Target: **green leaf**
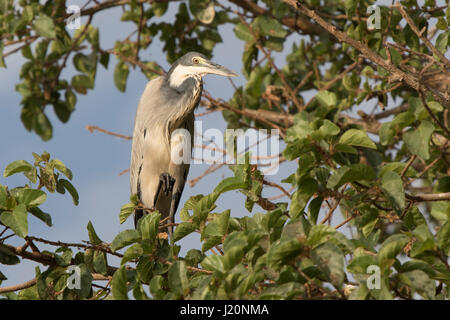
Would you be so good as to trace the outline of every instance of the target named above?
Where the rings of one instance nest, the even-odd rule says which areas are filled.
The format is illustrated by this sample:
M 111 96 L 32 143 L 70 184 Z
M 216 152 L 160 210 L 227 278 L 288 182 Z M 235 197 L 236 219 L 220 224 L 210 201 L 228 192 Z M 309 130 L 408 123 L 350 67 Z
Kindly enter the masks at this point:
M 93 89 L 94 87 L 94 83 L 93 79 L 86 75 L 77 75 L 73 77 L 71 81 L 71 85 L 77 92 L 81 94 L 85 94 L 87 93 L 87 89 Z
M 10 265 L 14 265 L 20 263 L 20 259 L 14 254 L 10 252 L 11 251 L 1 244 L 0 245 L 0 262 L 1 264 Z
M 152 276 L 159 274 L 163 274 L 167 272 L 168 268 L 167 264 L 155 263 L 148 258 L 148 256 L 141 256 L 139 259 L 136 269 L 138 279 L 142 282 L 145 283 L 149 283 L 151 279 Z
M 373 256 L 367 255 L 363 255 L 361 256 L 355 256 L 350 262 L 347 267 L 347 270 L 353 273 L 357 273 L 366 275 L 368 272 L 367 273 L 367 268 L 372 265 L 377 265 L 378 263 L 377 258 Z
M 258 31 L 261 35 L 279 38 L 285 38 L 288 32 L 284 29 L 281 23 L 277 20 L 266 15 L 258 15 L 252 24 L 252 27 Z
M 372 232 L 374 229 L 379 220 L 380 219 L 375 219 L 365 224 L 362 229 L 362 232 L 365 237 L 368 237 Z
M 227 210 L 220 214 L 214 214 L 214 220 L 207 224 L 202 233 L 202 239 L 204 238 L 213 237 L 217 237 L 222 238 L 226 233 L 228 229 L 229 223 L 230 214 L 230 210 Z
M 395 135 L 396 132 L 395 131 L 391 125 L 391 122 L 384 122 L 386 123 L 382 123 L 380 128 L 379 130 L 380 144 L 384 146 L 388 145 L 393 141 L 391 141 Z
M 15 234 L 23 238 L 28 235 L 28 218 L 27 209 L 24 204 L 18 204 L 12 212 L 8 211 L 5 211 L 0 214 L 0 221 L 6 226 L 10 227 Z
M 200 263 L 203 268 L 207 270 L 215 271 L 219 273 L 219 275 L 223 275 L 225 273 L 225 269 L 223 261 L 222 256 L 216 255 L 212 255 L 208 256 Z
M 91 272 L 88 268 L 85 263 L 81 263 L 77 265 L 80 269 L 80 288 L 79 290 L 75 289 L 68 291 L 73 291 L 77 295 L 76 299 L 84 299 L 88 298 L 91 294 L 92 290 L 92 282 L 93 278 Z
M 188 265 L 193 266 L 197 266 L 205 257 L 205 256 L 200 250 L 194 249 L 190 249 L 186 254 L 184 258 Z
M 70 180 L 72 180 L 73 176 L 72 171 L 68 168 L 65 165 L 62 161 L 56 159 L 52 159 L 49 163 L 50 166 L 54 168 L 55 168 L 62 173 Z
M 367 133 L 361 130 L 355 129 L 349 129 L 340 137 L 339 142 L 341 144 L 353 146 L 365 147 L 367 148 L 376 149 L 376 146 L 374 142 L 368 137 Z
M 358 1 L 356 0 L 345 0 L 344 7 L 345 5 L 345 12 L 347 16 L 353 16 L 355 12 L 356 8 L 358 4 Z
M 246 42 L 251 42 L 255 41 L 253 34 L 251 32 L 248 27 L 242 23 L 237 23 L 234 29 L 234 31 L 235 35 L 240 39 Z
M 406 272 L 399 274 L 399 278 L 405 283 L 412 288 L 413 288 L 421 295 L 426 299 L 435 299 L 436 289 L 435 281 L 428 276 L 428 274 L 421 270 L 414 270 L 412 271 Z
M 325 243 L 315 248 L 312 252 L 312 257 L 313 261 L 317 266 L 324 274 L 331 283 L 336 286 L 341 286 L 344 280 L 345 275 L 344 270 L 344 256 L 339 248 L 335 245 L 331 243 Z
M 114 82 L 118 90 L 125 93 L 127 80 L 128 79 L 129 71 L 128 65 L 123 62 L 120 61 L 116 66 L 114 72 Z
M 219 194 L 229 191 L 239 189 L 243 189 L 247 187 L 247 183 L 240 177 L 230 177 L 223 180 L 218 184 L 214 190 L 214 192 L 215 192 Z
M 57 253 L 63 253 L 61 254 L 55 254 L 55 256 L 54 256 L 56 261 L 59 266 L 67 266 L 71 264 L 73 253 L 71 249 L 66 247 L 60 247 L 54 252 Z
M 136 282 L 133 288 L 133 297 L 137 300 L 150 300 L 150 299 L 147 295 L 145 290 L 144 290 L 142 285 L 138 282 Z
M 441 221 L 439 222 L 444 223 L 449 220 L 450 216 L 450 203 L 447 201 L 435 201 L 431 203 L 431 214 L 435 219 Z M 1 206 L 1 200 L 0 202 L 0 208 Z
M 41 14 L 41 16 L 37 19 L 35 21 L 33 25 L 34 30 L 40 35 L 47 38 L 56 38 L 56 28 L 54 23 L 52 19 L 49 17 L 45 15 Z
M 108 53 L 102 53 L 100 56 L 100 60 L 99 60 L 101 64 L 102 64 L 105 69 L 107 69 L 109 64 L 110 56 L 110 54 Z
M 8 193 L 6 187 L 2 185 L 0 185 L 0 209 L 7 209 L 7 203 L 9 196 L 8 198 Z
M 449 256 L 450 254 L 450 222 L 448 222 L 442 226 L 439 231 L 437 235 L 437 241 L 439 248 L 440 248 L 444 251 L 445 255 Z
M 136 242 L 141 239 L 141 235 L 140 235 L 139 231 L 138 231 L 134 229 L 128 229 L 119 233 L 114 239 L 111 244 L 111 247 L 112 251 L 116 251 L 124 247 Z
M 390 267 L 394 262 L 397 255 L 402 252 L 403 249 L 409 241 L 409 239 L 406 235 L 400 234 L 394 234 L 385 240 L 381 246 L 378 255 L 378 260 L 380 268 Z
M 192 221 L 195 226 L 198 227 L 203 223 L 205 222 L 208 216 L 209 211 L 210 212 L 216 207 L 215 202 L 218 198 L 219 194 L 215 192 L 203 197 L 195 204 L 193 212 Z
M 308 207 L 308 215 L 312 223 L 315 224 L 317 223 L 318 216 L 320 212 L 322 202 L 324 201 L 323 197 L 317 197 L 311 201 Z
M 396 208 L 402 210 L 405 206 L 405 192 L 403 186 L 403 182 L 401 178 L 397 173 L 390 171 L 384 173 L 381 179 L 381 187 L 383 191 L 389 200 L 394 206 Z
M 283 241 L 278 244 L 271 247 L 268 253 L 267 259 L 268 265 L 273 267 L 280 266 L 283 264 L 287 263 L 293 258 L 297 256 L 301 253 L 304 246 L 300 241 L 296 239 L 291 240 Z
M 166 292 L 165 291 L 163 287 L 164 282 L 164 278 L 161 276 L 159 275 L 152 278 L 149 285 L 149 289 L 153 297 L 156 299 L 162 300 L 163 299 Z
M 447 52 L 447 48 L 450 41 L 450 38 L 448 32 L 444 32 L 440 34 L 439 35 L 436 40 L 436 47 L 440 52 L 444 54 Z M 436 58 L 439 58 L 434 54 L 433 56 Z
M 296 296 L 302 294 L 305 290 L 304 286 L 297 282 L 290 282 L 275 286 L 268 287 L 261 293 L 258 298 L 261 300 L 286 300 L 291 299 Z
M 39 300 L 39 295 L 37 290 L 37 286 L 36 285 L 22 290 L 18 293 L 19 300 Z
M 85 55 L 81 53 L 77 53 L 74 57 L 73 59 L 73 63 L 76 69 L 81 72 L 89 75 L 93 72 L 95 72 L 97 64 L 97 55 L 94 51 L 94 53 L 89 55 Z
M 337 105 L 337 97 L 335 93 L 330 91 L 322 90 L 318 92 L 316 96 L 317 101 L 323 106 L 329 108 L 333 107 Z
M 90 243 L 97 245 L 103 244 L 102 243 L 102 241 L 98 236 L 95 230 L 91 221 L 89 221 L 87 227 L 89 239 Z
M 168 3 L 166 2 L 157 3 L 159 2 L 153 2 L 152 5 L 152 10 L 155 15 L 155 16 L 159 17 L 163 15 L 167 10 L 168 7 Z
M 40 208 L 36 207 L 33 207 L 28 209 L 31 214 L 45 223 L 50 227 L 52 226 L 52 220 L 50 214 L 43 212 Z
M 170 267 L 168 274 L 168 282 L 170 290 L 179 296 L 185 296 L 189 291 L 189 281 L 187 277 L 187 272 L 186 263 L 183 261 L 176 260 Z
M 189 1 L 189 8 L 192 13 L 198 20 L 204 24 L 209 24 L 213 22 L 215 15 L 215 13 L 214 2 L 194 0 L 194 1 L 190 0 L 192 1 Z
M 120 210 L 119 218 L 120 224 L 122 224 L 127 220 L 130 215 L 134 213 L 135 208 L 135 204 L 130 202 L 122 206 Z
M 107 262 L 106 253 L 101 251 L 95 250 L 94 253 L 93 262 L 94 270 L 98 273 L 105 275 L 107 274 Z
M 205 252 L 213 247 L 214 247 L 222 243 L 222 237 L 216 236 L 211 236 L 213 237 L 208 237 L 203 243 L 201 251 L 204 252 Z
M 411 153 L 420 157 L 425 160 L 427 160 L 430 158 L 429 149 L 429 142 L 432 134 L 435 128 L 432 123 L 426 120 L 423 120 L 418 128 L 412 131 L 407 132 L 403 134 L 404 141 L 408 149 Z
M 79 203 L 79 195 L 76 189 L 75 188 L 68 180 L 64 179 L 59 179 L 58 182 L 64 186 L 64 187 L 69 193 L 72 197 L 74 205 L 77 206 Z
M 142 244 L 136 243 L 127 249 L 123 255 L 121 262 L 121 265 L 123 265 L 127 262 L 133 259 L 137 259 L 138 258 L 144 254 L 144 251 L 141 245 Z
M 178 225 L 175 229 L 173 236 L 173 241 L 175 242 L 180 240 L 186 236 L 190 234 L 196 230 L 196 228 L 192 223 L 188 222 L 184 222 L 179 224 Z
M 332 122 L 326 119 L 323 122 L 322 126 L 320 127 L 318 131 L 322 137 L 333 136 L 335 136 L 339 134 L 340 130 L 340 128 Z
M 317 191 L 318 185 L 317 180 L 310 178 L 302 180 L 301 185 L 297 191 L 293 194 L 291 203 L 290 212 L 291 217 L 294 218 L 300 215 L 303 211 L 312 195 Z
M 369 181 L 373 180 L 375 177 L 375 172 L 373 168 L 367 165 L 360 163 L 356 164 L 353 164 L 349 166 L 343 166 L 337 169 L 335 173 L 329 178 L 327 184 L 327 188 L 338 188 L 347 182 L 360 181 L 362 180 Z
M 319 225 L 313 225 L 308 235 L 307 242 L 311 247 L 313 249 L 323 243 L 329 241 L 336 232 L 336 230 L 332 227 L 327 225 L 321 224 Z
M 400 175 L 405 167 L 406 165 L 405 163 L 401 162 L 392 162 L 390 163 L 384 164 L 380 170 L 379 175 L 381 177 L 387 172 L 393 171 L 394 172 Z M 417 173 L 414 168 L 410 166 L 407 171 L 406 170 L 405 176 L 410 177 L 414 177 Z
M 225 270 L 230 270 L 236 266 L 242 259 L 244 257 L 245 251 L 244 253 L 244 248 L 240 246 L 235 246 L 233 247 L 228 249 L 225 253 L 223 257 L 223 262 Z
M 146 240 L 151 242 L 152 244 L 155 240 L 158 232 L 159 223 L 161 216 L 160 212 L 154 211 L 140 219 L 138 224 L 138 228 L 141 234 L 142 240 Z
M 127 279 L 126 271 L 124 267 L 120 267 L 114 274 L 111 282 L 112 290 L 112 295 L 115 300 L 128 300 Z
M 419 260 L 411 260 L 406 262 L 401 265 L 401 268 L 399 268 L 399 272 L 406 272 L 414 270 L 421 270 L 431 276 L 435 276 L 436 272 L 435 271 L 431 265 L 423 261 Z
M 18 196 L 18 202 L 23 204 L 27 206 L 27 208 L 39 206 L 40 205 L 46 201 L 47 195 L 44 191 L 36 189 L 32 189 L 24 188 L 19 190 L 17 194 Z
M 25 172 L 29 171 L 33 169 L 33 167 L 31 164 L 24 160 L 18 160 L 13 162 L 8 165 L 7 166 L 4 171 L 4 177 L 8 177 L 16 173 L 21 172 Z

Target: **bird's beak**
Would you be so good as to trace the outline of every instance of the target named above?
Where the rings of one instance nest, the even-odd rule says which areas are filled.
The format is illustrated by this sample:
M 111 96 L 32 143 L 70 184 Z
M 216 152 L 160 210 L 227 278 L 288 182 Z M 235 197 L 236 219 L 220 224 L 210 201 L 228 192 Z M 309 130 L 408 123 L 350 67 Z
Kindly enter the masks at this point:
M 235 77 L 239 75 L 225 67 L 218 64 L 214 63 L 210 61 L 205 61 L 204 63 L 206 66 L 209 72 L 207 73 L 220 75 L 228 77 Z

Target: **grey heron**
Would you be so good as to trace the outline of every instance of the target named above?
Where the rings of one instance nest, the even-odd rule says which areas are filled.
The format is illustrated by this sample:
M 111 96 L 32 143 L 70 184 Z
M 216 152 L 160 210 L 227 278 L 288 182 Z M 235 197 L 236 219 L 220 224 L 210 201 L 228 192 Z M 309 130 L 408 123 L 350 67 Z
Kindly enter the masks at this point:
M 143 208 L 156 209 L 161 213 L 163 219 L 168 217 L 168 221 L 173 223 L 175 214 L 184 188 L 190 165 L 189 161 L 183 156 L 184 161 L 173 161 L 173 153 L 180 153 L 180 143 L 187 145 L 190 159 L 194 135 L 194 109 L 198 106 L 203 88 L 202 77 L 207 74 L 215 74 L 229 77 L 238 75 L 227 68 L 209 61 L 202 53 L 190 52 L 178 59 L 171 67 L 168 73 L 151 80 L 147 85 L 141 97 L 136 113 L 132 144 L 130 175 L 131 194 L 136 194 Z M 173 135 L 179 129 L 183 129 L 189 133 L 190 137 L 179 135 L 175 139 Z M 144 214 L 144 210 L 135 210 L 135 228 L 138 221 Z M 168 232 L 171 239 L 172 227 L 168 227 Z M 181 152 L 186 151 L 186 149 L 181 148 Z

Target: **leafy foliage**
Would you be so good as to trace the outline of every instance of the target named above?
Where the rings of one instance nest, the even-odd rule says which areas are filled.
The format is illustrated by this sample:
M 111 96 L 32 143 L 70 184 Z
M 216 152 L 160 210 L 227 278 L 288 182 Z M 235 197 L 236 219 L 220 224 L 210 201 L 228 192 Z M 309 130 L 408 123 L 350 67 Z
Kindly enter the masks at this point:
M 0 264 L 15 265 L 25 258 L 41 263 L 45 269 L 36 268 L 35 284 L 16 293 L 4 293 L 8 299 L 370 299 L 450 299 L 450 241 L 449 116 L 448 109 L 449 63 L 445 55 L 449 45 L 450 10 L 448 6 L 435 6 L 435 1 L 403 1 L 395 7 L 380 6 L 381 29 L 367 27 L 371 18 L 367 8 L 373 1 L 320 1 L 230 1 L 242 11 L 209 0 L 181 2 L 120 1 L 124 9 L 121 20 L 136 24 L 136 42 L 130 37 L 116 42 L 112 49 L 102 49 L 98 29 L 91 24 L 92 16 L 117 5 L 112 1 L 96 2 L 80 12 L 89 21 L 71 36 L 66 30 L 64 2 L 0 0 L 0 67 L 5 67 L 10 44 L 21 44 L 20 52 L 25 59 L 16 89 L 22 96 L 22 123 L 45 140 L 52 138 L 52 126 L 46 114 L 51 105 L 60 121 L 67 122 L 75 108 L 78 96 L 94 89 L 98 63 L 108 69 L 111 55 L 118 59 L 114 69 L 114 82 L 118 90 L 125 91 L 128 77 L 136 65 L 150 80 L 163 72 L 157 62 L 140 60 L 139 52 L 148 48 L 156 36 L 162 40 L 169 64 L 188 51 L 196 50 L 211 56 L 216 44 L 222 42 L 221 26 L 231 24 L 236 37 L 245 43 L 242 60 L 246 85 L 237 88 L 230 100 L 225 102 L 204 95 L 210 108 L 220 108 L 229 128 L 277 128 L 284 140 L 283 161 L 296 164 L 296 170 L 281 181 L 292 186 L 287 202 L 273 202 L 262 195 L 268 184 L 262 172 L 246 158 L 245 163 L 230 166 L 234 176 L 221 180 L 210 194 L 192 196 L 181 208 L 171 244 L 159 232 L 168 226 L 158 211 L 149 211 L 134 230 L 124 230 L 108 243 L 102 240 L 90 222 L 87 227 L 89 242 L 82 244 L 54 242 L 30 236 L 28 230 L 29 213 L 51 226 L 51 216 L 40 209 L 50 192 L 69 193 L 75 205 L 80 201 L 77 190 L 71 183 L 72 173 L 61 161 L 33 153 L 34 163 L 19 159 L 5 167 L 4 177 L 22 173 L 29 180 L 26 185 L 14 188 L 0 186 Z M 225 193 L 238 190 L 246 196 L 245 207 L 251 214 L 237 219 L 230 210 L 216 212 L 216 202 Z M 200 246 L 180 256 L 182 240 L 192 233 L 200 234 Z M 119 223 L 126 221 L 139 204 L 134 194 L 120 210 Z M 46 251 L 28 255 L 26 249 L 40 241 L 57 247 L 54 252 Z M 7 229 L 27 243 L 22 251 L 7 243 Z M 78 266 L 80 287 L 71 289 L 69 269 Z M 275 63 L 272 51 L 286 53 L 286 64 L 280 69 Z M 64 80 L 61 72 L 71 60 L 77 73 Z M 377 107 L 369 114 L 361 109 L 364 101 L 374 101 Z M 120 265 L 114 267 L 107 261 L 111 254 L 121 259 Z M 97 289 L 91 284 L 108 279 L 107 289 Z M 295 39 L 290 50 L 286 45 L 288 39 Z M 170 12 L 175 14 L 174 20 L 164 19 Z M 0 283 L 5 277 L 0 271 Z

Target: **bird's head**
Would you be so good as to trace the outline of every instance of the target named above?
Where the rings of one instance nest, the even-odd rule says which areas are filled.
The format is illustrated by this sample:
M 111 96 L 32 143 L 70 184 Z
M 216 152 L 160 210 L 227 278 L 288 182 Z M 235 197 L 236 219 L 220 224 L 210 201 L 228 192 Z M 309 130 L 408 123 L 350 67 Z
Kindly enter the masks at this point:
M 175 88 L 181 86 L 184 81 L 189 78 L 194 78 L 199 79 L 203 76 L 207 74 L 215 74 L 230 77 L 238 76 L 237 74 L 230 70 L 218 64 L 212 62 L 207 59 L 203 54 L 196 52 L 189 52 L 177 60 L 172 66 L 167 75 L 169 82 L 170 86 Z

